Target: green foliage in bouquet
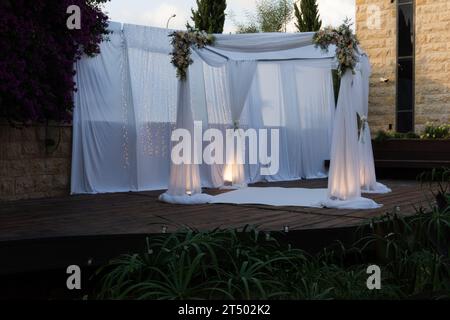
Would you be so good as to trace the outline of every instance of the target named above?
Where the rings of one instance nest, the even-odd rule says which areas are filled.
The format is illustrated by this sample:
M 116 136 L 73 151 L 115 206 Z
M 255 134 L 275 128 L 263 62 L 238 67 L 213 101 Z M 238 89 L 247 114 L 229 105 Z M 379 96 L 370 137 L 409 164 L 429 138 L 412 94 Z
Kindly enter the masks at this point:
M 354 74 L 356 65 L 358 62 L 358 53 L 359 55 L 358 46 L 359 42 L 356 37 L 351 28 L 352 24 L 347 18 L 340 27 L 336 29 L 332 27 L 327 27 L 317 32 L 316 33 L 313 38 L 313 42 L 317 48 L 318 47 L 327 52 L 330 45 L 336 45 L 336 57 L 339 63 L 338 73 L 341 77 L 347 70 L 351 70 Z
M 191 29 L 187 31 L 176 31 L 168 35 L 172 38 L 171 42 L 173 49 L 170 55 L 172 56 L 171 63 L 176 67 L 177 73 L 177 77 L 182 81 L 186 80 L 187 76 L 187 71 L 189 67 L 193 62 L 191 55 L 192 51 L 191 47 L 194 46 L 199 49 L 201 49 L 208 45 L 214 44 L 214 37 L 210 35 L 205 32 Z

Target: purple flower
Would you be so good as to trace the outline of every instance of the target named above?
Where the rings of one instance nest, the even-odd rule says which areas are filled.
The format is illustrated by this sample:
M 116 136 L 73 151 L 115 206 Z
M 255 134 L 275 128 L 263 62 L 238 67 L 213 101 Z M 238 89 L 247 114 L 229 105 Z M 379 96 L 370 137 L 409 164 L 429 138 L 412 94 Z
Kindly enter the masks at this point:
M 90 1 L 84 0 L 60 0 L 56 1 L 36 0 L 32 2 L 24 0 L 1 0 L 0 5 L 0 70 L 0 116 L 12 121 L 27 123 L 34 121 L 44 121 L 48 120 L 65 121 L 70 120 L 73 107 L 73 92 L 75 88 L 73 80 L 73 63 L 84 54 L 91 56 L 99 53 L 99 44 L 107 33 L 107 16 L 101 12 L 99 4 L 107 0 Z M 66 26 L 66 21 L 69 16 L 66 12 L 69 5 L 78 5 L 81 10 L 82 28 L 78 30 L 69 30 Z

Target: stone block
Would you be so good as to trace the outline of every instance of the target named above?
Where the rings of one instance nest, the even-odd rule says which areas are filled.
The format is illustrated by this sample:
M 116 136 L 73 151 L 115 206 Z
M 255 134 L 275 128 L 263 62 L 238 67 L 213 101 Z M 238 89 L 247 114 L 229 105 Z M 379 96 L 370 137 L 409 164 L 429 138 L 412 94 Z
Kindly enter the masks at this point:
M 52 180 L 53 190 L 63 190 L 68 191 L 69 189 L 69 177 L 66 175 L 56 175 L 52 177 Z
M 14 196 L 15 192 L 15 183 L 14 179 L 10 178 L 4 179 L 5 178 L 1 178 L 0 181 L 0 200 L 7 198 L 5 197 L 10 197 Z
M 26 198 L 28 194 L 34 193 L 35 189 L 35 180 L 34 178 L 25 176 L 26 177 L 19 177 L 15 179 L 15 194 L 20 198 Z
M 21 159 L 22 155 L 22 146 L 20 142 L 9 142 L 11 143 L 7 143 L 5 148 L 6 153 L 5 158 L 9 160 L 16 160 Z
M 36 192 L 40 192 L 45 193 L 52 189 L 53 187 L 53 176 L 51 175 L 39 175 L 33 177 L 35 187 L 34 187 L 33 191 Z

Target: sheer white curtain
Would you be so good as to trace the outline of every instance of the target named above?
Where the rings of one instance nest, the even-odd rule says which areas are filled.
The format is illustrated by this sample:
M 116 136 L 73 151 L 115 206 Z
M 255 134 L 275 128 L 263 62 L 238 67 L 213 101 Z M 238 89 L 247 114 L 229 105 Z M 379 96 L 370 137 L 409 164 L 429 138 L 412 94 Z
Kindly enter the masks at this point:
M 364 162 L 366 149 L 361 146 L 361 140 L 364 136 L 363 130 L 359 133 L 358 126 L 358 113 L 363 114 L 363 104 L 366 99 L 364 96 L 368 89 L 364 89 L 365 84 L 361 70 L 361 64 L 358 64 L 357 69 L 353 75 L 351 71 L 346 71 L 342 78 L 333 131 L 333 137 L 331 151 L 331 160 L 328 183 L 328 188 L 329 200 L 323 204 L 328 207 L 345 208 L 349 207 L 354 208 L 367 209 L 381 207 L 377 203 L 370 199 L 361 197 L 361 194 L 363 173 L 368 171 L 361 168 L 367 168 L 368 164 Z
M 298 140 L 301 146 L 302 171 L 300 177 L 309 179 L 326 177 L 327 175 L 324 165 L 324 161 L 330 159 L 331 138 L 335 108 L 335 102 L 332 77 L 331 68 L 317 68 L 307 67 L 300 65 L 295 65 L 296 82 L 293 90 L 288 90 L 287 95 L 291 94 L 295 89 L 297 92 L 299 114 L 299 120 L 297 124 L 291 119 L 288 128 L 289 130 L 298 131 L 297 135 L 289 143 L 288 149 Z M 291 112 L 295 115 L 295 105 L 285 111 L 289 120 Z M 289 89 L 289 84 L 284 87 Z
M 75 79 L 77 90 L 74 95 L 75 105 L 73 123 L 73 145 L 71 189 L 71 193 L 95 193 L 133 191 L 138 191 L 136 167 L 136 153 L 134 111 L 128 83 L 128 63 L 125 39 L 122 33 L 120 24 L 110 23 L 109 28 L 112 32 L 109 36 L 109 41 L 100 44 L 101 54 L 93 58 L 82 59 L 75 64 L 77 73 Z
M 248 53 L 273 52 L 304 47 L 312 44 L 312 40 L 315 32 L 306 32 L 304 33 L 269 33 L 247 34 L 221 34 L 215 35 L 215 41 L 213 50 L 222 50 L 231 52 Z
M 134 121 L 136 125 L 136 167 L 138 179 L 138 190 L 161 189 L 167 188 L 169 179 L 171 142 L 170 137 L 176 120 L 177 112 L 176 106 L 177 98 L 177 83 L 174 69 L 170 62 L 169 53 L 171 49 L 168 39 L 169 30 L 125 24 L 123 28 L 124 36 L 127 42 L 127 51 L 129 63 L 130 90 L 133 98 L 133 107 L 135 115 Z
M 245 174 L 246 182 L 292 180 L 304 178 L 318 178 L 327 176 L 323 161 L 330 159 L 331 132 L 335 106 L 330 63 L 316 68 L 306 67 L 304 62 L 298 61 L 288 62 L 258 62 L 255 77 L 242 113 L 239 119 L 239 128 L 267 129 L 270 135 L 270 129 L 279 129 L 279 147 L 280 165 L 278 173 L 272 176 L 260 176 L 260 164 L 249 164 L 248 148 L 246 148 Z M 221 130 L 225 138 L 225 129 L 230 127 L 233 121 L 229 98 L 225 67 L 216 68 L 205 65 L 205 87 L 209 127 Z M 223 185 L 223 177 L 224 167 L 220 165 L 213 165 L 211 169 L 215 187 Z M 272 151 L 269 144 L 268 155 Z
M 338 102 L 336 112 L 333 131 L 333 138 L 331 152 L 331 159 L 328 186 L 330 198 L 334 199 L 345 200 L 361 197 L 360 176 L 360 166 L 358 154 L 359 147 L 358 142 L 357 106 L 361 100 L 354 96 L 359 94 L 354 86 L 358 85 L 359 81 L 354 81 L 356 77 L 349 70 L 342 76 Z
M 240 129 L 239 122 L 255 76 L 257 65 L 257 61 L 237 61 L 229 60 L 226 65 L 226 70 L 228 82 L 230 107 L 231 115 L 233 123 L 233 130 L 236 130 Z M 245 187 L 246 185 L 245 168 L 244 170 L 245 156 L 244 138 L 237 130 L 235 136 L 236 144 L 236 149 L 227 148 L 227 159 L 224 172 L 224 176 L 235 186 L 240 187 Z
M 304 63 L 299 61 L 291 61 L 287 62 L 260 62 L 258 68 L 257 77 L 251 92 L 248 108 L 248 121 L 253 128 L 279 129 L 279 143 L 280 169 L 276 175 L 261 177 L 255 173 L 255 167 L 252 171 L 250 177 L 252 181 L 263 179 L 269 181 L 292 180 L 306 178 L 315 178 L 326 177 L 326 171 L 324 167 L 324 161 L 330 158 L 331 132 L 335 106 L 331 73 L 331 68 L 316 68 L 306 67 Z
M 174 196 L 178 196 L 193 195 L 201 193 L 201 182 L 199 169 L 198 165 L 194 165 L 194 152 L 192 152 L 187 162 L 177 164 L 171 161 L 171 167 L 169 185 L 168 194 Z M 192 133 L 194 132 L 194 119 L 192 114 L 189 81 L 189 72 L 188 70 L 186 81 L 179 81 L 178 84 L 178 95 L 177 93 L 178 100 L 184 102 L 178 104 L 177 115 L 176 129 L 184 129 Z M 193 134 L 191 134 L 190 146 L 194 146 Z M 183 150 L 185 153 L 187 150 Z
M 359 139 L 359 149 L 360 171 L 361 188 L 363 193 L 387 193 L 392 190 L 377 181 L 375 171 L 375 166 L 372 148 L 372 139 L 370 131 L 369 121 L 368 117 L 369 113 L 369 97 L 370 77 L 371 71 L 369 59 L 364 53 L 361 57 L 358 70 L 361 74 L 362 90 L 362 102 L 358 111 L 362 120 L 361 123 L 361 131 Z

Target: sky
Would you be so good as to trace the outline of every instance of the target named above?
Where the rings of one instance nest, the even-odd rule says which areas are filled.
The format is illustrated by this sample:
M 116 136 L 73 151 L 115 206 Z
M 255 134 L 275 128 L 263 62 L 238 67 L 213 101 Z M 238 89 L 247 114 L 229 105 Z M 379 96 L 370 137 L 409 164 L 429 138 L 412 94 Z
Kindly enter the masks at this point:
M 190 20 L 191 13 L 190 9 L 196 6 L 196 0 L 112 0 L 105 5 L 105 10 L 112 21 L 159 27 L 165 28 L 168 20 L 171 15 L 176 14 L 175 18 L 171 19 L 169 27 L 175 29 L 185 29 L 186 22 Z M 347 17 L 355 21 L 355 0 L 318 0 L 319 10 L 324 26 L 330 25 L 337 26 Z M 235 21 L 241 22 L 245 22 L 247 15 L 255 12 L 256 0 L 227 0 L 227 16 L 224 28 L 224 33 L 234 32 L 236 28 Z M 296 27 L 292 24 L 288 27 L 288 31 L 294 31 Z

